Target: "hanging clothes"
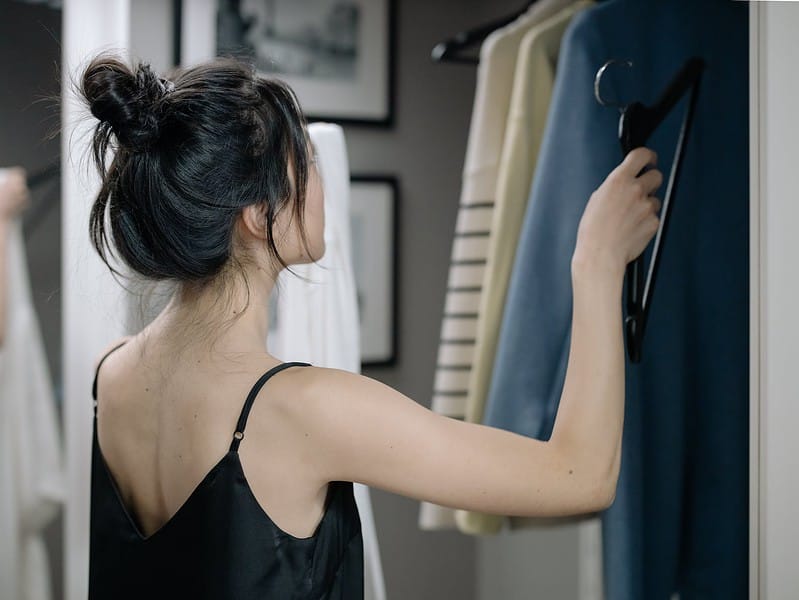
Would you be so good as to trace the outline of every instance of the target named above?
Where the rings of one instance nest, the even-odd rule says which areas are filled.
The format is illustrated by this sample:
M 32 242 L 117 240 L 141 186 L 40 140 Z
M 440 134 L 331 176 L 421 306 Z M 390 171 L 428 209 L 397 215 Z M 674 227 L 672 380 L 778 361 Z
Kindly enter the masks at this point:
M 476 327 L 494 209 L 494 200 L 500 156 L 504 138 L 517 55 L 521 39 L 530 28 L 555 14 L 574 0 L 540 0 L 514 22 L 491 33 L 481 45 L 474 104 L 463 171 L 460 204 L 454 237 L 431 406 L 433 411 L 455 418 L 464 418 L 468 386 L 474 354 Z M 455 527 L 454 510 L 426 502 L 421 504 L 419 523 L 420 529 L 431 530 Z
M 640 364 L 626 364 L 626 407 L 621 473 L 614 505 L 602 515 L 606 597 L 615 600 L 680 597 L 746 598 L 748 569 L 748 156 L 747 5 L 721 0 L 692 1 L 610 0 L 576 16 L 564 38 L 550 114 L 512 272 L 485 417 L 485 423 L 541 439 L 550 437 L 564 380 L 570 340 L 572 290 L 570 268 L 578 224 L 590 195 L 622 159 L 617 134 L 619 112 L 598 105 L 593 95 L 593 76 L 609 58 L 632 59 L 632 69 L 615 70 L 607 83 L 607 97 L 652 103 L 688 57 L 699 56 L 707 62 L 663 254 Z M 668 172 L 682 119 L 683 100 L 646 144 L 658 151 L 660 169 Z
M 7 246 L 6 315 L 6 336 L 0 349 L 0 597 L 17 600 L 47 600 L 51 599 L 50 570 L 43 531 L 57 514 L 64 499 L 61 438 L 56 416 L 55 397 L 38 322 L 31 298 L 23 238 L 19 221 L 10 226 Z
M 593 4 L 592 0 L 579 0 L 528 30 L 520 42 L 504 139 L 498 167 L 493 219 L 490 232 L 477 321 L 473 363 L 467 390 L 465 420 L 482 424 L 486 398 L 489 388 L 508 282 L 529 194 L 530 186 L 549 110 L 561 40 L 568 24 L 575 15 Z M 457 529 L 468 534 L 497 534 L 506 519 L 500 516 L 463 511 L 456 511 Z
M 340 126 L 326 123 L 313 123 L 308 126 L 309 135 L 317 153 L 319 170 L 323 181 L 325 218 L 324 235 L 326 247 L 325 256 L 316 264 L 291 266 L 292 273 L 284 270 L 278 278 L 268 341 L 269 352 L 283 359 L 308 362 L 319 367 L 334 368 L 359 373 L 361 362 L 358 308 L 352 258 L 350 223 L 350 175 L 344 134 Z M 361 519 L 364 548 L 365 600 L 385 600 L 386 593 L 378 542 L 368 486 L 355 484 L 354 491 Z

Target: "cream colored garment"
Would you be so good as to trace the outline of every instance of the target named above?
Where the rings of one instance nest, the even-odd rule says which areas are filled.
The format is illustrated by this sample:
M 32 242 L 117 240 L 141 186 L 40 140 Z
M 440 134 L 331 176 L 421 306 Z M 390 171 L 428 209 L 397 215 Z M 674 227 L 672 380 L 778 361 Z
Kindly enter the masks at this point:
M 481 48 L 473 110 L 470 126 L 463 172 L 460 205 L 454 237 L 431 406 L 434 411 L 454 418 L 463 418 L 474 351 L 474 345 L 489 236 L 493 219 L 495 190 L 513 83 L 518 48 L 524 34 L 532 27 L 555 14 L 574 0 L 539 0 L 526 12 L 512 23 L 495 31 L 487 37 Z M 418 525 L 423 529 L 454 528 L 454 510 L 428 503 L 422 503 Z
M 520 44 L 509 113 L 498 172 L 494 210 L 477 321 L 473 364 L 467 388 L 465 420 L 476 423 L 482 422 L 486 398 L 489 390 L 507 290 L 521 228 L 530 193 L 531 183 L 546 122 L 553 89 L 561 38 L 574 15 L 594 3 L 589 0 L 580 0 L 527 31 Z M 456 517 L 458 529 L 465 533 L 476 534 L 497 533 L 502 527 L 503 517 L 457 510 Z
M 341 126 L 324 123 L 313 123 L 308 126 L 309 135 L 316 149 L 323 183 L 325 219 L 324 235 L 326 247 L 325 256 L 316 264 L 291 266 L 296 275 L 285 271 L 279 276 L 276 299 L 276 318 L 270 328 L 268 344 L 270 352 L 283 360 L 308 362 L 316 366 L 341 369 L 359 374 L 361 362 L 359 318 L 352 257 L 350 223 L 350 175 L 344 134 Z M 368 486 L 354 484 L 354 492 L 361 520 L 364 546 L 364 568 L 365 600 L 385 600 L 386 592 L 375 525 Z
M 51 596 L 49 563 L 42 531 L 56 515 L 64 499 L 61 438 L 57 423 L 55 399 L 38 322 L 32 305 L 23 240 L 19 223 L 12 223 L 7 242 L 7 303 L 7 334 L 0 352 L 0 598 L 12 600 L 49 600 Z

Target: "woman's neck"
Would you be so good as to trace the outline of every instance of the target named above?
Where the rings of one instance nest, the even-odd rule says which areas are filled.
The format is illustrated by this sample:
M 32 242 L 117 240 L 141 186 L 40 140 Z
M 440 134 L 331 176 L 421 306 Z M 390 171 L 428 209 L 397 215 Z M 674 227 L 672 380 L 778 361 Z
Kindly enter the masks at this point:
M 216 281 L 201 287 L 185 285 L 176 290 L 169 303 L 159 315 L 145 330 L 148 336 L 156 336 L 164 346 L 182 354 L 187 352 L 198 359 L 219 357 L 223 358 L 251 354 L 262 355 L 266 353 L 266 346 L 269 324 L 269 298 L 275 284 L 275 278 L 261 269 L 253 269 L 218 277 Z

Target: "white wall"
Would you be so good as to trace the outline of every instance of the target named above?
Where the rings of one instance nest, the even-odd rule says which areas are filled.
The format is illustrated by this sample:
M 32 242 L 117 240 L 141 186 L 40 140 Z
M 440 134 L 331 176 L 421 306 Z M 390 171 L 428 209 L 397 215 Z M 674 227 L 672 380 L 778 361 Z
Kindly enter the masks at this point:
M 797 165 L 799 161 L 799 73 L 799 4 L 783 2 L 752 2 L 751 7 L 751 166 L 752 212 L 751 216 L 752 296 L 752 466 L 751 597 L 772 600 L 796 598 L 799 590 L 796 550 L 799 537 L 799 437 L 795 434 L 799 423 L 799 310 L 799 271 L 796 266 L 799 255 L 799 198 L 797 194 Z
M 129 0 L 67 0 L 64 4 L 62 26 L 62 91 L 62 273 L 64 417 L 68 482 L 64 549 L 65 571 L 65 597 L 69 600 L 84 600 L 87 596 L 89 516 L 90 452 L 92 437 L 92 412 L 91 385 L 94 360 L 109 343 L 122 335 L 122 325 L 118 317 L 123 309 L 121 291 L 90 245 L 87 227 L 91 203 L 97 192 L 99 181 L 88 161 L 87 142 L 92 124 L 72 92 L 72 78 L 89 57 L 101 50 L 127 48 L 129 32 Z

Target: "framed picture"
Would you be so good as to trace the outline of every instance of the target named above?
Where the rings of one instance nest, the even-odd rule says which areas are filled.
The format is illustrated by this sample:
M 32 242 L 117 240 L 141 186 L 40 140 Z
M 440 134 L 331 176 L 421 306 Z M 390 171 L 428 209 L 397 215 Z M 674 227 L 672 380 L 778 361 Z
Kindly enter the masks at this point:
M 309 120 L 388 126 L 393 125 L 395 0 L 184 0 L 175 13 L 180 23 L 180 64 L 186 66 L 220 55 L 244 56 L 253 61 L 260 73 L 284 80 L 294 89 Z
M 353 260 L 361 325 L 361 343 L 362 363 L 367 366 L 390 365 L 396 363 L 397 345 L 397 273 L 399 249 L 397 241 L 398 187 L 396 178 L 388 176 L 352 176 L 351 181 L 351 225 Z

